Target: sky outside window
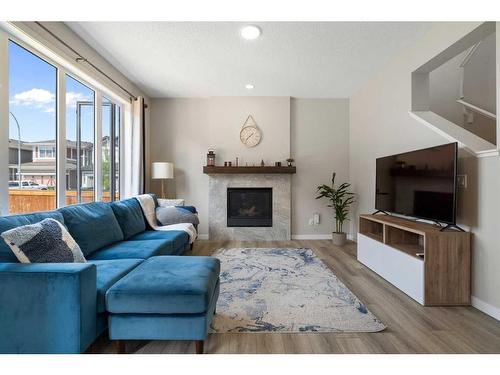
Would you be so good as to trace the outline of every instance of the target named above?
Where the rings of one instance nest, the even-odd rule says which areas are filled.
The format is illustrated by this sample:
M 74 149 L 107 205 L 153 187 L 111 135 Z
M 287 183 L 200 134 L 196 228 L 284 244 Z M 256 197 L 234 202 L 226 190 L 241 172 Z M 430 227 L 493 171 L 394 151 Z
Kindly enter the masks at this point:
M 9 110 L 15 115 L 19 122 L 21 130 L 21 141 L 28 142 L 46 140 L 54 140 L 56 136 L 56 106 L 55 102 L 56 96 L 56 68 L 26 50 L 10 40 L 9 45 Z M 9 121 L 9 138 L 17 140 L 17 126 L 11 115 Z

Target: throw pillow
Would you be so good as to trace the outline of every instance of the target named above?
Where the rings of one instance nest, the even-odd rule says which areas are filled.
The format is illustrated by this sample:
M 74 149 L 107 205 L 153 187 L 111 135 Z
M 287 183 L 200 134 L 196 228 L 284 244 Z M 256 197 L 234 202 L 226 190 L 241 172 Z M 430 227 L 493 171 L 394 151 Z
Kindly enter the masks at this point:
M 166 199 L 158 198 L 157 201 L 158 201 L 158 205 L 162 207 L 167 206 L 182 206 L 185 204 L 185 200 L 183 199 Z
M 156 209 L 156 216 L 158 221 L 163 225 L 169 225 L 181 223 L 190 223 L 194 225 L 199 225 L 199 219 L 197 215 L 188 210 L 183 208 L 170 206 L 166 206 L 162 207 L 161 206 Z
M 47 218 L 35 224 L 22 226 L 3 232 L 1 235 L 7 244 L 21 263 L 82 263 L 86 261 L 80 248 L 63 224 L 51 218 Z

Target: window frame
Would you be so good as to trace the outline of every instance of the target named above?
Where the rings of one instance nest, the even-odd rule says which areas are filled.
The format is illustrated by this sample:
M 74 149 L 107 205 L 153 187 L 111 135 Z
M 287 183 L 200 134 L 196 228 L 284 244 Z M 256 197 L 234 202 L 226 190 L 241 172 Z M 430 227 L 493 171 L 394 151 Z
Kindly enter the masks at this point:
M 122 149 L 122 145 L 123 123 L 122 119 L 123 107 L 118 102 L 104 95 L 101 98 L 101 116 L 104 101 L 108 101 L 110 108 L 110 139 L 109 143 L 110 163 L 109 180 L 110 188 L 109 192 L 110 196 L 110 201 L 116 201 L 116 192 L 120 193 L 121 189 L 122 167 L 121 159 Z M 118 133 L 118 162 L 119 160 L 118 169 L 118 187 L 116 181 L 116 121 L 118 117 L 119 130 Z M 102 141 L 102 117 L 101 119 L 101 143 Z M 99 188 L 102 189 L 102 182 Z M 101 149 L 101 158 L 102 156 L 102 147 Z M 102 170 L 101 172 L 101 179 L 102 177 Z
M 94 121 L 94 134 L 93 145 L 94 149 L 93 172 L 93 202 L 98 201 L 100 195 L 97 191 L 95 183 L 99 180 L 96 177 L 97 169 L 96 164 L 98 161 L 96 153 L 98 147 L 97 143 L 98 139 L 97 133 L 100 128 L 98 124 L 99 119 L 96 113 L 97 109 L 97 97 L 99 96 L 96 89 L 80 78 L 70 73 L 66 72 L 65 71 L 64 76 L 65 98 L 67 93 L 66 88 L 66 77 L 70 78 L 94 92 L 93 99 Z M 83 181 L 83 177 L 81 169 L 82 165 L 81 132 L 81 124 L 78 124 L 77 128 L 76 141 L 77 145 L 76 150 L 77 180 L 77 187 L 76 191 L 77 197 L 77 203 L 82 203 L 81 197 Z M 66 139 L 67 135 L 66 130 L 66 111 L 64 111 L 64 148 L 66 153 Z M 84 106 L 80 103 L 77 107 L 77 114 L 81 112 L 80 106 Z M 63 192 L 66 194 L 66 187 Z M 83 154 L 83 158 L 85 159 L 85 154 Z M 65 110 L 67 105 L 65 104 Z
M 103 88 L 93 84 L 83 77 L 86 73 L 79 74 L 78 69 L 70 69 L 47 56 L 35 46 L 41 42 L 33 41 L 33 45 L 22 40 L 9 32 L 0 29 L 0 83 L 5 82 L 0 87 L 0 160 L 5 160 L 0 165 L 0 215 L 9 215 L 9 183 L 10 172 L 8 166 L 8 135 L 9 118 L 8 112 L 9 108 L 9 59 L 8 48 L 10 40 L 29 52 L 52 66 L 56 69 L 56 188 L 56 208 L 66 206 L 66 107 L 65 103 L 66 93 L 65 77 L 67 75 L 94 91 L 94 114 L 95 118 L 94 125 L 94 201 L 101 201 L 102 197 L 101 187 L 102 129 L 102 101 L 103 97 L 120 107 L 119 152 L 120 163 L 118 168 L 120 191 L 123 184 L 122 178 L 123 174 L 123 141 L 125 123 L 123 114 L 126 112 L 131 113 L 132 102 L 123 99 L 122 95 L 108 87 Z M 45 49 L 55 54 L 50 48 L 42 45 Z M 69 64 L 66 59 L 57 54 L 57 56 Z M 111 170 L 116 171 L 114 163 Z

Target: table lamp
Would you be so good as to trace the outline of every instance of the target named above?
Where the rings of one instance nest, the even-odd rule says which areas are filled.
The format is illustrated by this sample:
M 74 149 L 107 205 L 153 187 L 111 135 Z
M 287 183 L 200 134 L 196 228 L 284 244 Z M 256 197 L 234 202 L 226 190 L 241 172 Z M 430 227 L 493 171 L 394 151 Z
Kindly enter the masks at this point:
M 174 179 L 174 164 L 170 162 L 152 162 L 152 179 L 161 179 L 161 198 L 165 198 L 165 194 L 164 183 L 165 179 Z

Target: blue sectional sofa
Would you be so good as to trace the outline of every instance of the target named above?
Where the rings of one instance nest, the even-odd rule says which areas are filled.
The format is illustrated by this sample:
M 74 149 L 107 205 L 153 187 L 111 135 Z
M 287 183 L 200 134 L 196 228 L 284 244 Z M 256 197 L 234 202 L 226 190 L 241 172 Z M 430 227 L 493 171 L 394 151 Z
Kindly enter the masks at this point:
M 64 224 L 81 248 L 88 263 L 62 263 L 20 264 L 5 242 L 0 241 L 0 353 L 79 353 L 85 351 L 98 336 L 107 329 L 108 316 L 105 299 L 107 291 L 117 282 L 148 258 L 165 255 L 181 255 L 189 246 L 189 237 L 184 231 L 172 231 L 164 232 L 148 230 L 140 205 L 135 198 L 111 203 L 92 203 L 69 206 L 49 212 L 0 217 L 0 232 L 23 225 L 35 223 L 50 217 Z

